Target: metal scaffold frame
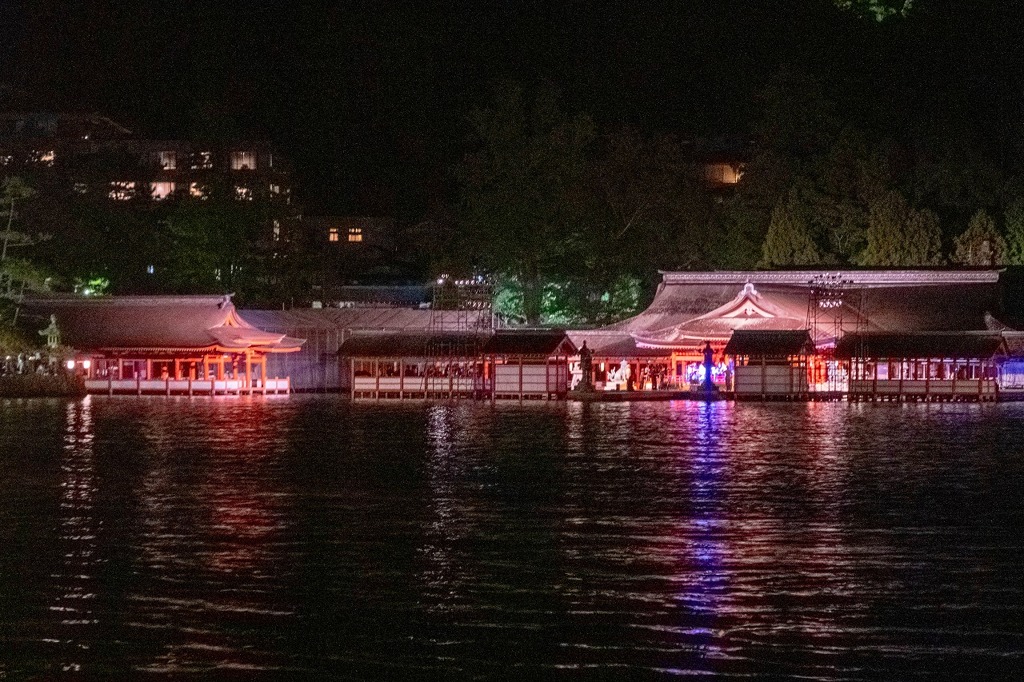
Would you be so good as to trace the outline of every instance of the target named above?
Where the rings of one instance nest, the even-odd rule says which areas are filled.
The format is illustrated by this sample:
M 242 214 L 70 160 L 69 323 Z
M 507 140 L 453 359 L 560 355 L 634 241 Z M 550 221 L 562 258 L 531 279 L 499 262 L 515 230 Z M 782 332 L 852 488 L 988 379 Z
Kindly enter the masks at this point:
M 847 289 L 852 282 L 841 274 L 824 272 L 816 275 L 808 282 L 810 289 L 807 312 L 807 325 L 811 332 L 812 340 L 817 344 L 816 334 L 830 320 L 832 324 L 830 334 L 833 344 L 822 354 L 830 365 L 824 388 L 829 393 L 837 394 L 845 389 L 844 383 L 839 374 L 839 367 L 834 358 L 835 345 L 844 333 L 844 315 L 846 307 Z M 859 314 L 857 318 L 859 327 Z
M 457 371 L 465 372 L 469 367 L 474 379 L 474 395 L 486 389 L 480 355 L 481 345 L 494 326 L 492 309 L 493 285 L 487 278 L 477 275 L 462 279 L 452 278 L 445 274 L 440 276 L 434 285 L 427 339 L 427 347 L 424 352 L 427 367 L 426 392 L 428 398 L 462 398 L 462 392 L 453 390 L 452 374 Z

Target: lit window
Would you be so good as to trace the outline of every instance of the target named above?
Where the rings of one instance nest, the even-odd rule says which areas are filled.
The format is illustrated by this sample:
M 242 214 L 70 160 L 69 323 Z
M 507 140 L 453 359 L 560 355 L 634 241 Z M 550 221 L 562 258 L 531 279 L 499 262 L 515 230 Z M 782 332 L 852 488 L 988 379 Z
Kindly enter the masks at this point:
M 194 154 L 191 166 L 194 169 L 209 169 L 213 167 L 212 157 L 212 153 L 208 151 L 201 151 Z
M 13 160 L 13 156 L 9 155 L 0 155 L 0 166 L 6 166 L 10 164 Z
M 236 151 L 231 153 L 231 170 L 256 170 L 256 156 L 254 152 L 242 151 Z
M 273 241 L 280 241 L 281 229 L 280 221 L 274 218 L 273 223 Z
M 177 158 L 176 151 L 171 150 L 169 151 L 161 151 L 157 153 L 157 161 L 161 168 L 165 170 L 176 170 L 176 162 Z
M 204 187 L 201 183 L 193 182 L 189 186 L 189 195 L 194 198 L 198 198 L 202 199 L 205 198 L 205 191 Z
M 146 270 L 148 274 L 154 274 L 155 270 L 155 269 L 154 265 L 150 264 L 151 265 L 148 265 Z
M 129 200 L 134 197 L 136 184 L 134 181 L 113 181 L 111 184 L 111 189 L 108 195 L 110 199 L 122 201 Z
M 158 200 L 164 199 L 171 195 L 175 192 L 175 182 L 155 182 L 150 184 L 151 195 L 153 199 Z
M 705 166 L 705 177 L 710 183 L 724 185 L 733 185 L 739 182 L 743 174 L 743 169 L 742 165 L 735 165 L 727 163 L 710 163 Z
M 269 188 L 270 192 L 274 194 L 279 194 L 281 193 L 281 189 L 280 185 L 274 183 L 270 183 Z
M 241 186 L 235 185 L 235 195 L 236 199 L 240 200 L 251 201 L 253 198 L 253 194 L 252 189 L 248 187 Z
M 274 164 L 274 158 L 273 153 L 268 153 L 267 156 L 267 164 L 269 168 L 273 168 Z
M 328 240 L 331 242 L 338 242 L 340 238 L 339 237 L 339 229 L 334 227 L 328 229 Z
M 55 158 L 55 152 L 52 150 L 47 150 L 43 151 L 37 150 L 31 152 L 29 156 L 29 162 L 45 166 L 53 166 Z
M 363 242 L 363 237 L 362 228 L 349 228 L 348 233 L 348 242 Z
M 81 182 L 76 182 L 73 186 L 74 191 L 79 194 L 86 194 L 88 190 L 88 186 L 87 183 Z

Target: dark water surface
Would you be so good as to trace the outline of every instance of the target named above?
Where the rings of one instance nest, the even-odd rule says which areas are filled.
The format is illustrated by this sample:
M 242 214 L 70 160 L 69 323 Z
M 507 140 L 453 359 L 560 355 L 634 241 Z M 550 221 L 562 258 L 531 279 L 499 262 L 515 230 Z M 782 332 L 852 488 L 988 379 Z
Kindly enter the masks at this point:
M 704 673 L 727 678 L 799 676 L 808 679 L 1012 678 L 1024 667 L 1024 404 L 807 404 L 655 403 L 578 405 L 352 405 L 336 398 L 295 396 L 279 399 L 105 399 L 0 402 L 0 678 L 123 677 L 307 678 L 570 677 L 625 679 Z

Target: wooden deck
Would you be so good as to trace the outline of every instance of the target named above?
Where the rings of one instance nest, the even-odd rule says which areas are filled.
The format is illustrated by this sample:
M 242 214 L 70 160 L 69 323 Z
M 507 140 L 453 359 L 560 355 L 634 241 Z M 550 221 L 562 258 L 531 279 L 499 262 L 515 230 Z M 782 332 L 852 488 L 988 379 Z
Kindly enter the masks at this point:
M 149 380 L 133 379 L 123 380 L 105 379 L 91 379 L 85 381 L 86 390 L 89 394 L 110 395 L 184 395 L 193 396 L 290 394 L 290 379 L 282 379 L 256 380 L 248 384 L 242 379 L 209 380 L 172 379 L 153 379 Z

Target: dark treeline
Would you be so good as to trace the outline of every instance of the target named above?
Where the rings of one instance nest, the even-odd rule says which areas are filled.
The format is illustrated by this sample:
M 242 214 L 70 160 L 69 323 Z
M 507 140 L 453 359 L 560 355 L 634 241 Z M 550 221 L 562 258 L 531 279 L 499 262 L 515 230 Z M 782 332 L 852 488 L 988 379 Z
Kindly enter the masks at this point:
M 600 127 L 627 125 L 645 134 L 675 133 L 685 138 L 750 134 L 763 115 L 765 93 L 783 67 L 810 76 L 842 115 L 861 123 L 870 134 L 908 142 L 952 135 L 1005 173 L 1018 160 L 1024 90 L 1021 30 L 1013 3 L 990 0 L 915 0 L 908 15 L 879 22 L 836 7 L 831 0 L 680 2 L 669 0 L 610 3 L 530 2 L 374 3 L 250 3 L 180 2 L 171 7 L 109 1 L 11 0 L 0 6 L 0 101 L 4 108 L 101 111 L 155 137 L 201 137 L 210 133 L 270 138 L 294 159 L 311 212 L 370 214 L 384 212 L 415 222 L 439 197 L 451 196 L 451 169 L 463 154 L 468 111 L 489 101 L 494 82 L 554 83 L 568 110 L 588 112 Z
M 392 216 L 423 277 L 447 269 L 484 268 L 515 284 L 501 290 L 521 317 L 566 316 L 596 321 L 625 312 L 649 285 L 655 269 L 833 264 L 892 265 L 1019 262 L 1023 256 L 1024 40 L 1013 2 L 938 0 L 890 0 L 680 3 L 448 3 L 443 9 L 411 3 L 353 3 L 271 7 L 189 2 L 171 8 L 98 0 L 7 2 L 0 10 L 0 105 L 8 109 L 99 110 L 157 137 L 268 137 L 293 159 L 306 212 Z M 731 195 L 707 192 L 694 161 L 694 140 L 749 140 L 751 153 L 742 181 Z
M 1024 264 L 1024 194 L 1020 176 L 1001 169 L 972 146 L 963 131 L 910 141 L 882 134 L 843 112 L 814 77 L 785 68 L 763 93 L 762 118 L 753 125 L 751 154 L 740 182 L 727 191 L 706 182 L 701 147 L 672 134 L 642 135 L 627 127 L 600 129 L 588 115 L 565 113 L 550 86 L 527 90 L 511 84 L 498 89 L 493 103 L 470 116 L 474 145 L 457 170 L 460 183 L 457 227 L 443 253 L 465 259 L 455 269 L 481 267 L 511 286 L 515 315 L 530 321 L 606 321 L 631 310 L 657 269 L 734 269 L 809 266 L 907 266 Z

